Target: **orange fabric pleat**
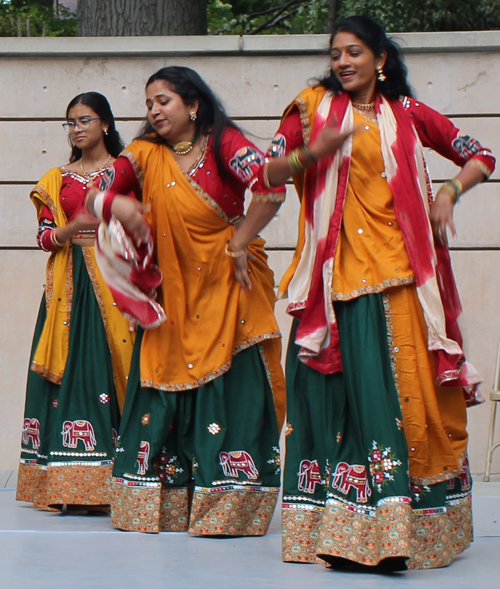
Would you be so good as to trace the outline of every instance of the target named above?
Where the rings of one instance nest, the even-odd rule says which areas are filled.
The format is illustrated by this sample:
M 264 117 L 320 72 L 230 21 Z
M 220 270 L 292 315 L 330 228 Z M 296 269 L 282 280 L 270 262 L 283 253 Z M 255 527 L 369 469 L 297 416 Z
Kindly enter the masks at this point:
M 421 484 L 432 484 L 459 474 L 465 455 L 468 437 L 466 430 L 467 421 L 465 400 L 461 389 L 457 387 L 439 387 L 436 383 L 432 354 L 427 348 L 427 329 L 415 287 L 413 286 L 392 288 L 387 291 L 390 303 L 393 333 L 393 346 L 397 375 L 397 380 L 410 459 L 410 474 L 412 481 Z
M 219 376 L 229 369 L 233 355 L 252 345 L 262 343 L 266 352 L 267 370 L 280 419 L 284 412 L 284 380 L 280 366 L 281 335 L 274 315 L 275 294 L 273 272 L 268 268 L 263 239 L 253 240 L 248 249 L 254 259 L 249 262 L 252 289 L 244 293 L 234 277 L 233 260 L 224 253 L 226 242 L 232 238 L 234 228 L 218 205 L 193 181 L 181 171 L 167 147 L 143 141 L 135 141 L 128 149 L 129 155 L 136 159 L 139 170 L 148 169 L 144 176 L 143 202 L 151 207 L 145 216 L 153 228 L 156 247 L 156 261 L 163 274 L 163 281 L 158 292 L 158 301 L 166 312 L 167 320 L 157 328 L 145 332 L 141 349 L 141 384 L 145 386 L 167 391 L 178 391 L 196 388 Z

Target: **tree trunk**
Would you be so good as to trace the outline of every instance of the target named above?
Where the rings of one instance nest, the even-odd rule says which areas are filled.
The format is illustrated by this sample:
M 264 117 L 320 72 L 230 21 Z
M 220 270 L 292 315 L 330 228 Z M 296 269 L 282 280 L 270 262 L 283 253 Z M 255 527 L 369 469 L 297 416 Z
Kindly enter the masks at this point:
M 77 8 L 77 36 L 137 36 L 160 35 L 205 35 L 207 31 L 207 0 L 79 0 Z
M 340 8 L 340 4 L 341 0 L 329 0 L 329 7 L 328 28 L 328 32 L 332 32 Z

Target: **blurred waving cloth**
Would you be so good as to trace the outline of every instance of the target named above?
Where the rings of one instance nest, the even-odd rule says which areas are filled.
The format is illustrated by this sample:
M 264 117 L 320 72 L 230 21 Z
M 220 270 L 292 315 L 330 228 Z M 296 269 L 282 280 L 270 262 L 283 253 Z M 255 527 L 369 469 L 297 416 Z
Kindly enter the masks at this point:
M 162 274 L 158 267 L 152 263 L 154 244 L 151 232 L 148 236 L 146 243 L 137 246 L 118 221 L 113 216 L 107 223 L 103 218 L 102 210 L 105 193 L 101 192 L 95 198 L 94 207 L 96 215 L 101 221 L 98 230 L 96 256 L 98 265 L 120 311 L 129 319 L 135 321 L 144 328 L 149 329 L 156 327 L 166 320 L 166 315 L 162 307 L 155 301 L 156 291 L 162 280 Z

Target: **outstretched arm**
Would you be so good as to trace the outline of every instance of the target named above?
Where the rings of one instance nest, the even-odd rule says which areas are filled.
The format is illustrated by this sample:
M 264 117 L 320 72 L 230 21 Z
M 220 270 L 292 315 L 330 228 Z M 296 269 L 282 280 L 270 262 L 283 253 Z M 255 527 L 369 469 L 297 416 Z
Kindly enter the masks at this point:
M 456 237 L 456 230 L 453 219 L 453 209 L 458 199 L 463 193 L 471 188 L 485 179 L 485 175 L 479 168 L 466 165 L 452 181 L 447 182 L 440 188 L 430 209 L 429 215 L 434 235 L 437 240 L 444 245 L 448 246 L 447 229 L 448 227 L 453 237 Z M 462 190 L 459 189 L 461 185 Z

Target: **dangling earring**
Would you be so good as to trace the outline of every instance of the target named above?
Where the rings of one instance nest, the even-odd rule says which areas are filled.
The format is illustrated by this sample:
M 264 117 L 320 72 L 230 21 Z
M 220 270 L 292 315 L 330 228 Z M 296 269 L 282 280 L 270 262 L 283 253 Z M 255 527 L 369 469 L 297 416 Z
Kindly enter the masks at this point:
M 193 112 L 190 112 L 190 120 L 194 122 L 195 120 L 196 122 L 197 117 L 197 113 L 195 111 L 191 111 Z
M 108 133 L 108 130 L 106 129 L 105 128 L 104 133 L 107 137 Z
M 380 64 L 376 69 L 378 73 L 377 79 L 379 80 L 377 81 L 383 82 L 387 79 L 383 72 L 383 68 Z

